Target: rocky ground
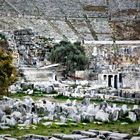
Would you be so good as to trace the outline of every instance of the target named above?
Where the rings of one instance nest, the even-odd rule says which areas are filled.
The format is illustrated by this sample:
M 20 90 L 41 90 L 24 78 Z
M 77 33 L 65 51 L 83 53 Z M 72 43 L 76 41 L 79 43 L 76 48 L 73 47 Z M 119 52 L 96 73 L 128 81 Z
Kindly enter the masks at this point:
M 85 98 L 81 103 L 81 101 L 77 102 L 76 100 L 71 101 L 69 98 L 66 102 L 57 103 L 59 102 L 52 102 L 45 98 L 35 101 L 30 96 L 25 96 L 23 100 L 4 97 L 0 102 L 0 134 L 10 134 L 15 137 L 21 136 L 28 140 L 33 139 L 79 139 L 87 139 L 91 138 L 106 139 L 112 140 L 131 139 L 133 134 L 132 130 L 136 132 L 135 135 L 139 135 L 139 123 L 140 113 L 139 106 L 135 105 L 131 108 L 126 105 L 118 106 L 114 104 L 109 104 L 105 101 L 98 104 L 94 103 L 90 103 L 89 99 Z M 30 133 L 36 134 L 47 135 L 51 135 L 51 137 L 47 137 L 43 138 L 40 136 L 34 136 L 29 135 L 25 137 L 23 136 Z M 110 129 L 114 131 L 119 129 L 123 130 L 117 132 L 127 132 L 130 134 L 122 134 L 110 132 Z M 107 132 L 96 130 L 90 130 L 88 129 L 100 128 L 100 124 L 102 130 L 109 130 Z M 4 137 L 0 140 L 10 140 L 10 138 Z M 56 133 L 66 133 L 59 135 L 52 135 Z M 124 131 L 125 127 L 128 127 L 126 131 Z M 82 131 L 72 131 L 77 129 Z M 89 126 L 91 122 L 94 125 Z M 117 121 L 117 128 L 115 130 L 116 125 Z M 73 134 L 67 135 L 69 133 Z
M 92 130 L 89 130 L 85 131 L 73 131 L 72 134 L 52 134 L 54 135 L 50 137 L 48 136 L 36 135 L 32 134 L 26 135 L 21 138 L 18 139 L 27 140 L 62 140 L 60 139 L 65 140 L 140 140 L 140 137 L 136 137 L 126 133 L 122 133 L 107 131 Z M 11 138 L 10 135 L 0 135 L 0 140 L 18 140 L 15 138 Z

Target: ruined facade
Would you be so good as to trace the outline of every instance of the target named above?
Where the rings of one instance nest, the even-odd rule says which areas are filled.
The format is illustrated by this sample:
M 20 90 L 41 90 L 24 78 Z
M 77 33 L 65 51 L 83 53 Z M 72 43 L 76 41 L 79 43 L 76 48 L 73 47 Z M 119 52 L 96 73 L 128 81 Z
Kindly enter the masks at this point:
M 119 42 L 121 43 L 107 44 L 90 44 L 88 48 L 86 48 L 88 54 L 90 58 L 90 67 L 89 65 L 90 70 L 92 73 L 96 73 L 98 76 L 98 80 L 100 80 L 104 86 L 108 87 L 117 88 L 115 89 L 122 88 L 140 90 L 140 76 L 139 78 L 140 71 L 140 56 L 139 58 L 140 45 L 139 43 L 135 44 L 136 43 L 130 44 L 123 44 L 123 42 Z

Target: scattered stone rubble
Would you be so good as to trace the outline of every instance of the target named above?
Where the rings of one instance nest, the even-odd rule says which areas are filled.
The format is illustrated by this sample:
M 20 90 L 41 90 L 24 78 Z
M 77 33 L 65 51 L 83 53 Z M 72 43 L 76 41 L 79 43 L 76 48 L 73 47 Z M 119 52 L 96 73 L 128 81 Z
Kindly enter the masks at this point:
M 65 96 L 71 98 L 71 97 L 78 98 L 90 97 L 91 99 L 100 100 L 115 101 L 120 102 L 133 103 L 139 104 L 140 102 L 140 97 L 135 95 L 140 95 L 139 91 L 135 92 L 137 91 L 125 90 L 123 91 L 121 90 L 119 91 L 115 89 L 109 88 L 101 88 L 102 85 L 99 84 L 94 82 L 84 81 L 75 82 L 73 81 L 56 81 L 55 78 L 52 77 L 56 76 L 52 74 L 51 78 L 50 76 L 51 81 L 43 82 L 44 81 L 36 82 L 17 81 L 16 83 L 9 87 L 9 92 L 13 93 L 14 94 L 19 93 L 23 93 L 29 95 L 36 93 L 34 92 L 44 93 L 45 96 L 45 93 L 51 93 L 54 91 L 59 94 L 57 95 Z M 75 85 L 75 87 L 72 86 Z
M 117 106 L 115 105 L 117 104 L 110 105 L 105 101 L 99 104 L 100 105 L 93 103 L 92 105 L 89 100 L 85 99 L 84 101 L 80 103 L 76 102 L 76 100 L 72 101 L 68 99 L 65 103 L 55 103 L 50 101 L 46 99 L 41 99 L 37 101 L 34 101 L 31 97 L 27 96 L 22 100 L 17 99 L 13 99 L 6 97 L 4 97 L 0 102 L 0 128 L 2 129 L 6 129 L 10 127 L 10 126 L 14 126 L 18 124 L 19 128 L 28 126 L 32 124 L 37 125 L 35 124 L 41 123 L 41 120 L 49 120 L 53 121 L 57 119 L 57 120 L 61 122 L 56 122 L 57 125 L 65 124 L 70 119 L 74 122 L 78 123 L 79 122 L 85 122 L 83 121 L 94 122 L 94 121 L 107 122 L 116 121 L 120 119 L 129 119 L 129 121 L 134 122 L 135 122 L 140 119 L 140 110 L 138 105 L 134 105 L 134 107 L 130 109 L 127 105 Z M 53 124 L 48 122 L 43 124 L 47 126 Z M 33 125 L 34 129 L 36 128 Z
M 9 92 L 11 92 L 13 94 L 19 93 L 24 94 L 31 95 L 37 92 L 38 93 L 45 93 L 43 94 L 47 93 L 50 93 L 54 91 L 54 84 L 50 82 L 43 82 L 45 83 L 37 82 L 33 83 L 23 82 L 17 81 L 17 82 L 10 86 L 9 88 Z

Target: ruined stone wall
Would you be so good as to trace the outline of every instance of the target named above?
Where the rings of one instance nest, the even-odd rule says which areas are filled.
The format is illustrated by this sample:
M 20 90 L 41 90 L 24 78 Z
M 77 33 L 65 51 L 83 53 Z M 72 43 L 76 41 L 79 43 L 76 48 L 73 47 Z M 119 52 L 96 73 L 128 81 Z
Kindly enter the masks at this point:
M 94 43 L 84 44 L 83 47 L 85 48 L 86 54 L 90 59 L 94 54 L 93 55 L 94 50 L 94 48 L 97 48 L 97 53 L 99 53 L 99 55 L 102 55 L 115 53 L 113 58 L 113 54 L 111 58 L 112 58 L 112 63 L 119 60 L 122 61 L 118 64 L 121 66 L 126 66 L 134 64 L 139 64 L 140 60 L 140 45 L 139 43 L 135 44 L 136 43 L 132 44 L 121 44 L 121 41 L 119 45 L 119 43 L 113 44 L 113 42 L 109 44 L 104 44 L 100 42 L 97 44 L 93 42 Z
M 125 73 L 123 77 L 123 88 L 133 89 L 137 90 L 140 89 L 140 76 L 139 75 L 140 73 L 132 72 L 133 73 L 129 72 L 131 73 Z

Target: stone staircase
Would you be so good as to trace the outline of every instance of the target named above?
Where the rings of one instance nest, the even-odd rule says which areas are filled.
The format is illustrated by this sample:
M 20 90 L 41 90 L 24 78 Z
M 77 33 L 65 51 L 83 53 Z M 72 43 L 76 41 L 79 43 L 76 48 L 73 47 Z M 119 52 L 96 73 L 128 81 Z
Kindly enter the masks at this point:
M 68 39 L 61 31 L 57 26 L 55 26 L 53 22 L 49 20 L 47 20 L 48 23 L 51 27 L 52 25 L 52 27 L 58 34 L 62 36 L 64 40 L 68 40 Z
M 97 41 L 98 39 L 98 35 L 97 37 L 96 33 L 93 28 L 91 24 L 89 19 L 88 19 L 87 15 L 84 15 L 86 23 L 87 23 L 87 27 L 88 27 L 90 31 L 92 36 L 94 39 L 95 40 Z

